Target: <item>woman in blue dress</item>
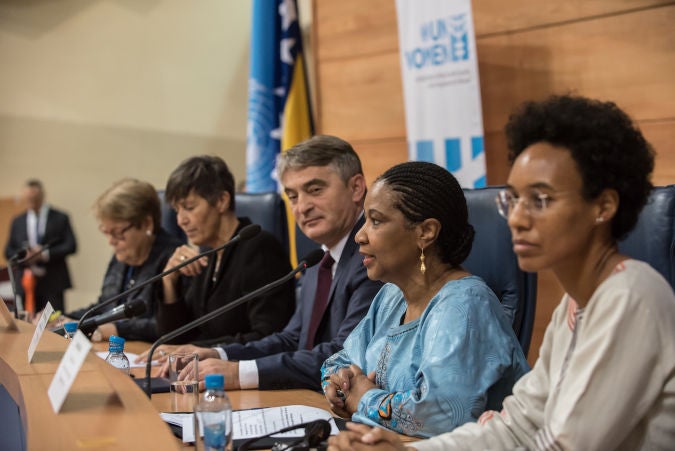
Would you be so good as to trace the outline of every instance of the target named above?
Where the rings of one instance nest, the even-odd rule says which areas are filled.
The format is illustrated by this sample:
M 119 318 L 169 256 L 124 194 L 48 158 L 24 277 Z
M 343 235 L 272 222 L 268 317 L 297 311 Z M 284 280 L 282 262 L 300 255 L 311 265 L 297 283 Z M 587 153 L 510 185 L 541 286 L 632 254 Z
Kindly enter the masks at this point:
M 460 266 L 471 250 L 474 231 L 468 220 L 467 206 L 461 187 L 448 171 L 432 163 L 408 162 L 393 167 L 378 178 L 367 195 L 365 205 L 366 222 L 356 236 L 369 278 L 387 282 L 374 299 L 368 313 L 345 341 L 343 350 L 330 357 L 322 367 L 322 386 L 333 411 L 341 416 L 364 423 L 383 426 L 404 434 L 426 437 L 450 430 L 466 422 L 475 421 L 487 409 L 499 410 L 503 399 L 511 393 L 512 386 L 529 368 L 518 342 L 497 298 L 483 280 L 468 273 Z

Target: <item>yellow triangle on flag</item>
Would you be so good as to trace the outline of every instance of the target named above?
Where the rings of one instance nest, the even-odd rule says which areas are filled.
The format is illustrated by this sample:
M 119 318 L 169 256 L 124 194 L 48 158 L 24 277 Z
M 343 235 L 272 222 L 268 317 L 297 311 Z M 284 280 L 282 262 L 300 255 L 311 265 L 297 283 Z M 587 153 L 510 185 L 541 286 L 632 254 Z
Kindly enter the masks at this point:
M 302 54 L 298 54 L 295 62 L 291 85 L 285 104 L 283 117 L 284 121 L 281 142 L 281 146 L 282 152 L 300 142 L 310 138 L 312 135 L 312 126 L 311 115 L 309 105 L 309 99 L 305 77 L 304 64 Z M 293 267 L 297 266 L 298 262 L 296 247 L 295 221 L 287 197 L 283 195 L 286 208 L 289 238 L 289 252 L 291 263 Z

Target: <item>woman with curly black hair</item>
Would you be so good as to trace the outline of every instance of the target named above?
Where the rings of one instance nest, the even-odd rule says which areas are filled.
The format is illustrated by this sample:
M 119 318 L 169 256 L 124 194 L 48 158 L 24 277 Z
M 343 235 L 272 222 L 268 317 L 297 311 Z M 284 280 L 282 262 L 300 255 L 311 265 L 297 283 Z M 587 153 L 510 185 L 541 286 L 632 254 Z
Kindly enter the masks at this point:
M 510 118 L 506 130 L 513 163 L 506 189 L 497 197 L 498 210 L 508 221 L 520 267 L 527 271 L 551 270 L 566 292 L 549 323 L 535 368 L 514 385 L 513 395 L 505 399 L 502 413 L 486 413 L 479 422 L 413 445 L 417 450 L 474 449 L 568 449 L 602 450 L 617 449 L 672 449 L 675 439 L 675 297 L 669 284 L 651 266 L 618 253 L 617 241 L 632 229 L 652 187 L 653 151 L 631 119 L 614 104 L 572 96 L 556 96 L 542 102 L 528 102 Z M 353 426 L 350 431 L 331 442 L 342 449 L 380 442 L 378 446 L 404 448 L 395 435 Z

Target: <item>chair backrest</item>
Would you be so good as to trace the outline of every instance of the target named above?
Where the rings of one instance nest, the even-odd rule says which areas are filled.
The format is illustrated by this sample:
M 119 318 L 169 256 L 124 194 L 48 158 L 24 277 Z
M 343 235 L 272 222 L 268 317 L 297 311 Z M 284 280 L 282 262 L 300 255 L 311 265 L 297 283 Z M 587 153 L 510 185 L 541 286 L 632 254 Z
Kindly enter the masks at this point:
M 237 216 L 243 217 L 247 217 L 255 224 L 259 224 L 261 228 L 275 235 L 286 250 L 288 247 L 288 237 L 285 207 L 280 195 L 275 192 L 270 192 L 266 193 L 235 193 L 235 208 Z M 159 190 L 158 193 L 161 203 L 161 219 L 162 227 L 170 233 L 185 242 L 188 242 L 186 236 L 182 229 L 177 224 L 176 213 L 174 209 L 164 201 L 164 190 Z
M 500 300 L 518 338 L 525 356 L 528 352 L 533 328 L 535 314 L 537 281 L 536 274 L 523 272 L 519 267 L 512 246 L 511 234 L 506 221 L 498 213 L 495 201 L 498 191 L 503 187 L 489 187 L 480 189 L 465 189 L 464 193 L 468 204 L 469 221 L 475 229 L 475 236 L 471 252 L 463 265 L 468 271 L 483 278 L 487 284 L 496 294 Z
M 172 235 L 180 239 L 182 243 L 187 243 L 187 237 L 185 233 L 178 225 L 175 210 L 165 200 L 164 194 L 165 194 L 164 190 L 156 190 L 160 201 L 161 211 L 161 224 L 162 228 Z
M 640 214 L 636 227 L 626 238 L 619 243 L 619 251 L 631 257 L 647 262 L 663 276 L 675 288 L 675 185 L 665 186 L 655 187 L 650 195 L 648 202 Z
M 288 228 L 286 212 L 284 203 L 279 193 L 275 192 L 259 193 L 247 193 L 244 192 L 235 194 L 235 209 L 238 217 L 247 217 L 255 224 L 259 224 L 261 228 L 275 235 L 285 249 L 288 249 Z

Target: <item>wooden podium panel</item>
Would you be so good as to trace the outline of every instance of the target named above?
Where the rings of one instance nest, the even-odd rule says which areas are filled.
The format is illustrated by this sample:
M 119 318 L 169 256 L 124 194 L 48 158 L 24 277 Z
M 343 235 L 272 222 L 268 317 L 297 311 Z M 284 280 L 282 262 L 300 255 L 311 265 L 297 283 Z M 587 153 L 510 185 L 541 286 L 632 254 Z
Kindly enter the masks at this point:
M 18 407 L 26 436 L 27 450 L 56 449 L 70 450 L 85 449 L 179 449 L 179 444 L 159 416 L 157 410 L 134 382 L 120 371 L 110 366 L 91 352 L 87 358 L 72 386 L 60 413 L 55 415 L 47 395 L 47 390 L 68 343 L 65 339 L 49 332 L 45 332 L 37 348 L 32 364 L 27 363 L 27 351 L 35 326 L 19 321 L 19 332 L 7 331 L 5 326 L 0 326 L 0 383 L 5 387 Z

